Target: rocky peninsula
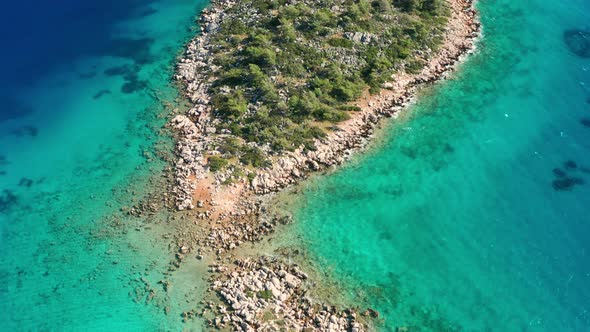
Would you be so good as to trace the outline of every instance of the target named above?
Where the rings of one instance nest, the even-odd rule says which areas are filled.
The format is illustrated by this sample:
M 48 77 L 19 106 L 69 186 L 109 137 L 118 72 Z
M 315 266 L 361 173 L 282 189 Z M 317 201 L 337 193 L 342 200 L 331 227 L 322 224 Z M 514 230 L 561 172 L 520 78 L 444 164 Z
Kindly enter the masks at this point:
M 474 43 L 480 32 L 480 25 L 472 2 L 461 0 L 435 1 L 352 1 L 342 0 L 320 1 L 247 1 L 217 0 L 202 12 L 199 21 L 201 32 L 190 42 L 178 64 L 176 78 L 191 106 L 179 112 L 170 122 L 177 139 L 172 192 L 177 210 L 185 210 L 195 227 L 194 231 L 178 239 L 178 264 L 196 250 L 198 259 L 206 259 L 210 264 L 211 298 L 203 302 L 202 309 L 186 314 L 185 320 L 196 314 L 205 317 L 212 327 L 243 331 L 264 330 L 362 331 L 371 329 L 371 318 L 379 315 L 371 309 L 336 308 L 308 297 L 308 288 L 315 285 L 300 268 L 277 257 L 235 258 L 237 250 L 243 243 L 260 241 L 279 224 L 290 222 L 289 218 L 269 214 L 272 194 L 307 177 L 311 173 L 341 164 L 366 145 L 381 119 L 396 116 L 413 98 L 420 87 L 445 77 L 463 57 L 474 49 Z

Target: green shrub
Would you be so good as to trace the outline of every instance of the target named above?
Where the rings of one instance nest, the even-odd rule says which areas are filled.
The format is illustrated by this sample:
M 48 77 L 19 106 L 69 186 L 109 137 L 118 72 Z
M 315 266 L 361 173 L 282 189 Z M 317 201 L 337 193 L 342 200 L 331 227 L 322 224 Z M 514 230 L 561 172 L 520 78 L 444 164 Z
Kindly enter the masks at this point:
M 361 87 L 357 84 L 348 80 L 341 80 L 336 83 L 331 93 L 334 97 L 341 101 L 346 102 L 355 100 L 359 98 L 362 92 Z
M 232 34 L 239 34 L 244 33 L 242 32 L 246 30 L 246 26 L 240 21 L 236 20 L 224 20 L 221 26 L 221 28 L 225 33 Z
M 248 72 L 241 68 L 232 68 L 223 73 L 223 74 L 217 81 L 216 85 L 240 85 L 246 83 L 246 77 L 247 79 Z
M 420 72 L 424 66 L 424 64 L 422 61 L 418 60 L 411 60 L 413 61 L 409 61 L 406 65 L 406 70 L 410 73 L 411 73 L 415 74 Z
M 216 172 L 223 169 L 224 168 L 228 165 L 228 161 L 218 156 L 210 156 L 208 159 L 208 164 L 210 171 L 215 172 Z
M 266 67 L 276 65 L 276 52 L 273 50 L 267 48 L 255 46 L 250 46 L 245 49 L 244 53 L 246 58 L 246 63 L 251 63 Z
M 240 89 L 228 94 L 218 94 L 214 96 L 213 100 L 213 104 L 214 108 L 221 117 L 237 119 L 244 115 L 247 111 L 248 105 L 243 93 Z
M 346 120 L 350 118 L 348 114 L 346 112 L 326 107 L 323 107 L 313 113 L 315 119 L 320 121 L 339 122 Z
M 270 163 L 265 157 L 261 150 L 255 147 L 244 147 L 244 148 L 240 157 L 240 162 L 245 165 L 250 165 L 257 168 L 270 166 Z
M 237 138 L 233 137 L 226 137 L 220 145 L 219 144 L 218 150 L 222 153 L 224 154 L 235 155 L 239 152 L 240 146 L 240 144 Z
M 337 107 L 338 110 L 347 111 L 352 111 L 357 112 L 362 110 L 359 106 L 351 105 L 342 105 Z
M 291 4 L 284 0 L 243 0 L 228 10 L 228 16 L 241 15 L 240 19 L 224 20 L 219 30 L 210 34 L 214 67 L 208 77 L 213 80 L 211 88 L 213 115 L 221 120 L 216 125 L 218 129 L 227 129 L 240 139 L 225 139 L 216 148 L 226 157 L 237 157 L 240 163 L 255 167 L 268 167 L 268 156 L 258 147 L 269 146 L 272 154 L 303 147 L 314 150 L 314 141 L 325 136 L 325 131 L 311 123 L 315 121 L 336 123 L 348 119 L 351 112 L 360 111 L 359 107 L 350 105 L 368 89 L 370 93 L 378 93 L 383 82 L 388 81 L 395 69 L 403 63 L 408 71 L 415 72 L 422 68 L 422 62 L 412 57 L 427 48 L 436 49 L 440 43 L 440 36 L 448 19 L 442 16 L 446 11 L 441 0 L 327 0 L 316 2 Z M 363 32 L 375 37 L 371 43 L 356 43 L 342 36 L 343 32 Z M 255 143 L 257 147 L 242 145 L 241 140 Z M 254 21 L 242 16 L 259 13 Z M 214 159 L 213 168 L 226 167 Z M 329 10 L 335 5 L 340 6 L 340 11 Z
M 259 298 L 267 300 L 272 299 L 273 297 L 272 291 L 268 290 L 262 290 L 264 291 L 259 291 L 257 294 Z
M 327 43 L 331 46 L 336 47 L 351 48 L 355 45 L 354 44 L 351 40 L 344 38 L 338 38 L 334 37 L 329 39 L 328 38 Z
M 251 172 L 247 174 L 247 178 L 249 182 L 252 182 L 256 176 L 256 173 L 252 172 Z

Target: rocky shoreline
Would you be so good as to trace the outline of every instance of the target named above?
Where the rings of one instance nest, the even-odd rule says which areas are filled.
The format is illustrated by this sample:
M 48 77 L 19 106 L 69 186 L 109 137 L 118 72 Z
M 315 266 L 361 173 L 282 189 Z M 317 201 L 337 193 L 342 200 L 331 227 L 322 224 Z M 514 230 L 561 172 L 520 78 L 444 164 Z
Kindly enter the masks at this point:
M 439 80 L 445 77 L 465 55 L 474 50 L 474 43 L 479 34 L 481 26 L 472 2 L 464 0 L 449 0 L 451 14 L 440 50 L 431 55 L 424 55 L 430 58 L 420 73 L 415 75 L 404 73 L 396 74 L 391 81 L 383 85 L 384 90 L 378 95 L 368 96 L 356 103 L 362 110 L 354 113 L 351 119 L 339 124 L 337 130 L 328 134 L 327 138 L 315 140 L 315 151 L 305 151 L 299 149 L 274 159 L 272 167 L 257 172 L 251 182 L 240 181 L 242 185 L 233 187 L 245 193 L 252 192 L 259 194 L 275 192 L 306 177 L 309 173 L 340 164 L 354 152 L 362 148 L 368 140 L 380 119 L 395 116 L 412 101 L 419 87 Z M 214 192 L 228 191 L 221 185 L 231 174 L 212 174 L 208 171 L 206 155 L 216 152 L 207 150 L 217 138 L 228 135 L 217 135 L 211 114 L 211 97 L 208 92 L 210 82 L 207 75 L 215 66 L 209 56 L 209 32 L 215 31 L 224 17 L 224 11 L 235 5 L 235 1 L 216 0 L 212 2 L 210 8 L 204 10 L 200 19 L 202 33 L 189 43 L 184 57 L 179 61 L 176 79 L 183 86 L 186 97 L 194 104 L 185 114 L 177 115 L 171 122 L 171 126 L 176 129 L 178 140 L 176 151 L 179 157 L 175 165 L 177 184 L 174 189 L 174 194 L 177 198 L 176 206 L 178 210 L 194 209 L 193 195 L 200 180 L 206 177 L 214 177 Z
M 229 306 L 231 310 L 227 310 L 224 306 L 211 308 L 215 317 L 209 324 L 218 328 L 230 326 L 235 330 L 252 331 L 277 331 L 283 328 L 289 330 L 351 331 L 356 332 L 364 330 L 355 312 L 351 310 L 340 310 L 335 307 L 315 303 L 305 296 L 306 289 L 303 285 L 309 276 L 294 265 L 288 265 L 269 257 L 261 257 L 256 261 L 247 258 L 235 261 L 235 268 L 226 280 L 216 280 L 212 287 Z
M 306 295 L 313 283 L 307 282 L 308 276 L 295 265 L 285 263 L 279 258 L 234 259 L 233 252 L 244 243 L 260 241 L 280 224 L 289 223 L 288 218 L 269 215 L 266 205 L 274 193 L 305 178 L 310 174 L 342 163 L 354 153 L 362 149 L 370 139 L 379 121 L 386 117 L 394 117 L 413 100 L 419 87 L 445 77 L 465 55 L 472 52 L 481 27 L 471 1 L 449 0 L 451 14 L 440 50 L 423 56 L 430 60 L 419 74 L 399 74 L 383 85 L 383 91 L 378 95 L 365 97 L 356 104 L 361 109 L 326 137 L 315 141 L 315 151 L 296 150 L 274 158 L 272 167 L 248 174 L 227 184 L 232 175 L 230 171 L 214 173 L 208 171 L 207 156 L 214 155 L 213 143 L 229 134 L 216 132 L 208 89 L 211 82 L 207 74 L 215 68 L 210 55 L 211 47 L 209 33 L 216 31 L 225 17 L 225 11 L 238 2 L 231 0 L 215 0 L 202 13 L 199 22 L 201 33 L 188 43 L 186 51 L 178 64 L 175 79 L 182 85 L 183 91 L 192 106 L 183 114 L 176 115 L 170 123 L 177 138 L 176 150 L 177 158 L 174 164 L 174 183 L 171 189 L 176 209 L 189 211 L 188 216 L 196 226 L 190 236 L 180 237 L 176 266 L 194 250 L 198 251 L 197 259 L 206 259 L 211 262 L 211 297 L 200 310 L 185 314 L 185 320 L 196 314 L 206 318 L 211 327 L 241 331 L 274 331 L 283 328 L 291 330 L 330 331 L 360 331 L 371 330 L 371 323 L 367 318 L 379 316 L 369 308 L 361 311 L 336 308 L 313 301 Z
M 383 84 L 384 91 L 376 96 L 370 96 L 358 103 L 361 111 L 357 113 L 349 120 L 339 125 L 339 130 L 329 134 L 327 138 L 317 141 L 315 145 L 316 150 L 304 152 L 300 149 L 279 158 L 273 163 L 274 167 L 259 173 L 252 181 L 252 189 L 258 194 L 263 194 L 279 190 L 297 182 L 311 172 L 318 171 L 341 163 L 366 145 L 380 120 L 385 117 L 394 117 L 413 100 L 419 87 L 439 80 L 445 77 L 463 57 L 474 50 L 474 43 L 479 34 L 481 25 L 477 19 L 477 15 L 470 1 L 454 0 L 449 2 L 452 8 L 452 16 L 449 21 L 447 30 L 440 51 L 431 58 L 425 68 L 418 75 L 404 74 L 394 76 L 395 81 Z

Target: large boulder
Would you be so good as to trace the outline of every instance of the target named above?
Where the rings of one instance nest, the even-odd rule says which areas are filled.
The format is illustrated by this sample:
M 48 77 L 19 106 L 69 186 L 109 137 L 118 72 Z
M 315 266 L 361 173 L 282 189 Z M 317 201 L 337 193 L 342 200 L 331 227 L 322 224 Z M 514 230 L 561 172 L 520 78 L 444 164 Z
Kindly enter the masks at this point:
M 590 31 L 587 30 L 571 29 L 565 31 L 563 35 L 564 41 L 570 50 L 575 54 L 581 57 L 588 58 L 590 57 Z

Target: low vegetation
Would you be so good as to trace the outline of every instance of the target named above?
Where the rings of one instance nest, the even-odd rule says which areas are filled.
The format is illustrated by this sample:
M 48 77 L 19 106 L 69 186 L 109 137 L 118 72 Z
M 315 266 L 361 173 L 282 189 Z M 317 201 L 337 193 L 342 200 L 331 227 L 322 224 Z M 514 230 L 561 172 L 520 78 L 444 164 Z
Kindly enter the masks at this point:
M 442 0 L 319 0 L 310 1 L 263 0 L 243 0 L 229 10 L 221 26 L 211 34 L 215 67 L 211 72 L 213 82 L 211 88 L 214 115 L 219 118 L 217 131 L 239 138 L 227 138 L 217 148 L 226 159 L 233 158 L 245 166 L 262 167 L 269 165 L 268 155 L 299 148 L 312 149 L 314 139 L 324 137 L 326 128 L 349 118 L 351 113 L 360 110 L 354 105 L 364 92 L 378 93 L 383 83 L 389 80 L 396 71 L 405 70 L 412 72 L 418 71 L 430 53 L 438 47 L 448 12 Z M 217 156 L 209 159 L 211 169 L 219 170 L 226 166 Z

